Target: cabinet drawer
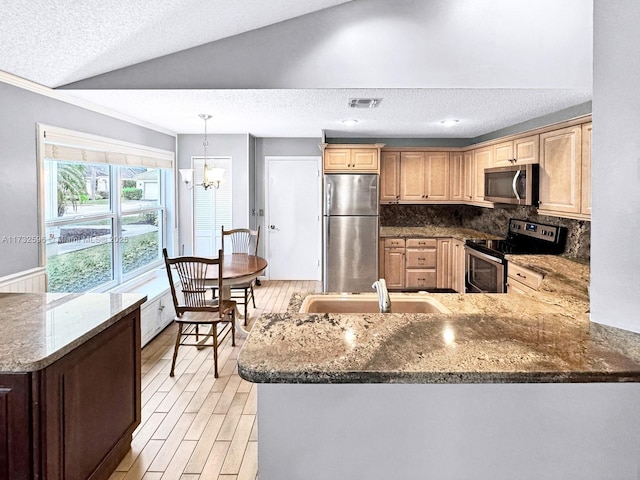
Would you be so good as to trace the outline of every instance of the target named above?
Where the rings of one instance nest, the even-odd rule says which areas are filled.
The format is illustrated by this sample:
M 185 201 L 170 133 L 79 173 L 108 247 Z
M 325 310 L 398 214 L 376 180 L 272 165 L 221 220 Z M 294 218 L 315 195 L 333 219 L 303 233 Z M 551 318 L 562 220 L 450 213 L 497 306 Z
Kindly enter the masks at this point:
M 512 263 L 508 263 L 508 277 L 509 277 L 523 284 L 528 287 L 538 290 L 541 284 L 543 279 L 543 275 L 518 265 Z
M 411 269 L 406 271 L 406 277 L 405 288 L 411 289 L 416 288 L 423 289 L 436 288 L 437 282 L 436 268 L 431 269 Z
M 437 259 L 437 253 L 436 249 L 406 249 L 406 264 L 407 268 L 417 268 L 415 267 L 434 268 L 435 270 Z
M 385 248 L 397 247 L 401 247 L 404 248 L 405 246 L 405 242 L 404 238 L 385 238 L 384 243 Z
M 436 248 L 437 244 L 437 240 L 433 238 L 408 238 L 406 241 L 406 248 Z

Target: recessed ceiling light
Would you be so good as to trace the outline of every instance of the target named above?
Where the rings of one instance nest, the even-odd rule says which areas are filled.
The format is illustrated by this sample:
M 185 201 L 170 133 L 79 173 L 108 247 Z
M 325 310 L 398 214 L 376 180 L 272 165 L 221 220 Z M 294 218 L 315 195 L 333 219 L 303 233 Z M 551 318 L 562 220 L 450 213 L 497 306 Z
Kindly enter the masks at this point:
M 344 119 L 346 120 L 342 120 L 342 123 L 347 126 L 353 126 L 357 124 L 358 122 L 358 120 L 354 119 Z
M 439 123 L 443 124 L 445 126 L 452 126 L 458 123 L 460 121 L 456 119 L 450 119 L 448 120 L 444 120 Z

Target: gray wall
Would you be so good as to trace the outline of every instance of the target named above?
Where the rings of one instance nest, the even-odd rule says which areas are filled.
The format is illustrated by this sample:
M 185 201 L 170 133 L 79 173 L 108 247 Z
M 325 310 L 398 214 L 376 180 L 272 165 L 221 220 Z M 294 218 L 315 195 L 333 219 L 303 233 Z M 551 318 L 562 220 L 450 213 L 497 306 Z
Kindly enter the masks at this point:
M 13 236 L 38 236 L 38 189 L 36 148 L 37 142 L 37 122 L 168 150 L 175 151 L 175 138 L 171 136 L 85 109 L 4 83 L 0 83 L 0 165 L 0 277 L 39 266 L 39 247 L 37 243 L 10 243 L 5 240 Z
M 322 138 L 292 138 L 270 137 L 268 138 L 255 138 L 255 207 L 256 213 L 265 208 L 265 183 L 267 179 L 265 177 L 265 156 L 321 156 L 321 151 L 319 147 Z M 260 224 L 262 231 L 266 228 L 264 222 L 265 216 L 257 216 L 256 226 Z M 264 242 L 261 241 L 260 253 L 264 255 Z
M 640 22 L 640 3 L 636 0 L 621 0 L 614 2 L 594 0 L 594 63 L 592 185 L 593 219 L 591 274 L 591 320 L 640 332 L 640 253 L 639 249 L 640 229 L 640 137 L 637 132 L 640 121 L 640 97 L 638 93 L 638 80 L 640 76 L 640 43 L 637 29 Z
M 249 174 L 249 142 L 250 136 L 246 134 L 208 134 L 209 146 L 207 150 L 207 156 L 228 156 L 232 158 L 232 180 L 233 196 L 232 219 L 234 228 L 246 227 L 249 223 L 249 187 L 250 183 Z M 193 237 L 192 220 L 191 192 L 185 188 L 183 183 L 179 182 L 178 203 L 179 237 L 176 247 L 181 249 L 184 244 L 184 254 L 191 254 Z M 178 135 L 178 168 L 191 168 L 191 157 L 203 155 L 203 135 L 191 134 Z

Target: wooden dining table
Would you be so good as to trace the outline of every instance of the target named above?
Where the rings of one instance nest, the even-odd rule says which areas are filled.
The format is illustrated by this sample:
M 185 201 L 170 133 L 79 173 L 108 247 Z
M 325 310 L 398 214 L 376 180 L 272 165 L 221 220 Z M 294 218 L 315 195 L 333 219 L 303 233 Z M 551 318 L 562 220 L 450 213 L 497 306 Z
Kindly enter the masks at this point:
M 255 279 L 267 268 L 268 264 L 264 258 L 258 256 L 238 253 L 224 255 L 222 264 L 223 276 L 223 283 L 220 297 L 223 301 L 230 299 L 230 288 L 234 285 L 246 283 Z M 207 270 L 206 275 L 207 284 L 213 287 L 218 287 L 218 266 L 211 265 Z M 245 320 L 243 316 L 236 307 L 235 318 L 236 316 L 236 330 L 241 336 L 249 333 L 243 328 L 241 320 Z

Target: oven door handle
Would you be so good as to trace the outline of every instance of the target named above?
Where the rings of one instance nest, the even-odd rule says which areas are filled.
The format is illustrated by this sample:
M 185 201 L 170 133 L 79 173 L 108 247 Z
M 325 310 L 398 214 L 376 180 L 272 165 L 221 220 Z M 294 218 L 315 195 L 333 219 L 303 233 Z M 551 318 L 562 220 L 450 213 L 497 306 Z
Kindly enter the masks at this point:
M 497 258 L 481 252 L 472 248 L 468 248 L 468 254 L 473 256 L 477 256 L 478 257 L 491 262 L 494 263 L 502 265 L 504 263 L 502 259 Z
M 521 173 L 521 170 L 518 170 L 515 174 L 512 182 L 512 186 L 513 192 L 517 200 L 520 201 L 521 199 L 517 191 L 517 187 L 516 185 L 519 177 Z

